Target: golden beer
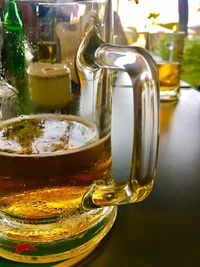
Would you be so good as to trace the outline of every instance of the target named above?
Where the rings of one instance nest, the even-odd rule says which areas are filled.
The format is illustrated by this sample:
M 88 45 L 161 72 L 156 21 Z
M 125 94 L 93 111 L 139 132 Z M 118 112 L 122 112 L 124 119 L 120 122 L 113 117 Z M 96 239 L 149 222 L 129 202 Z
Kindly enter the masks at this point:
M 1 211 L 12 216 L 20 218 L 25 218 L 30 221 L 36 221 L 45 218 L 49 218 L 57 216 L 65 212 L 72 213 L 80 206 L 83 195 L 89 188 L 94 181 L 100 180 L 107 183 L 111 178 L 111 151 L 110 134 L 100 139 L 97 128 L 94 124 L 75 116 L 44 114 L 45 115 L 22 116 L 18 118 L 8 120 L 0 125 L 0 131 L 0 207 Z
M 37 42 L 37 53 L 38 61 L 43 62 L 49 63 L 53 63 L 56 62 L 57 52 L 57 44 L 56 42 L 48 41 Z
M 160 86 L 160 90 L 163 91 L 167 91 L 174 90 L 178 88 L 179 88 L 180 74 L 181 68 L 180 63 L 176 62 L 172 63 L 158 63 L 159 76 Z

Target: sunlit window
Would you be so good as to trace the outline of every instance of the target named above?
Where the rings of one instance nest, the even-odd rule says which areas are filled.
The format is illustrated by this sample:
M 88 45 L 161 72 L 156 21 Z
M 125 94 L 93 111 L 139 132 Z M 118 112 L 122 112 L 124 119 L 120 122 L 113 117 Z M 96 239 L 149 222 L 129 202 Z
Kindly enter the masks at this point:
M 135 1 L 125 0 L 119 0 L 115 2 L 115 9 L 117 10 L 121 20 L 122 25 L 126 28 L 131 26 L 136 28 L 137 30 L 142 31 L 148 28 L 154 23 L 178 23 L 179 19 L 178 8 L 178 0 L 169 0 L 165 1 L 161 0 L 140 0 L 138 4 L 135 4 Z M 189 12 L 188 27 L 200 24 L 200 0 L 188 0 Z

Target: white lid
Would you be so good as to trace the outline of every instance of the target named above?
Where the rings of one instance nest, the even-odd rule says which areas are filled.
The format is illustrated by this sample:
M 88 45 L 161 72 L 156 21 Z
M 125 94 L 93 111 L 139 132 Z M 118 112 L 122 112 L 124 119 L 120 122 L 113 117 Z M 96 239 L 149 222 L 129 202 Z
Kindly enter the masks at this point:
M 46 63 L 36 62 L 30 64 L 27 71 L 29 76 L 30 75 L 33 76 L 49 78 L 53 77 L 64 76 L 69 75 L 70 72 L 66 64 L 56 63 L 57 64 Z

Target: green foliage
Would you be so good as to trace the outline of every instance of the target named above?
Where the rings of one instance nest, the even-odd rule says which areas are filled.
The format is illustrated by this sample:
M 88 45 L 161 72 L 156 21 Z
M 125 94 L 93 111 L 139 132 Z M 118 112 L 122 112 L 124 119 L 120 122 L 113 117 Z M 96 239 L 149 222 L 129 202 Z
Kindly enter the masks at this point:
M 171 30 L 178 29 L 178 23 L 174 22 L 170 22 L 172 23 L 158 23 L 156 24 L 160 26 Z
M 154 13 L 153 12 L 149 13 L 150 14 L 146 17 L 149 19 L 153 18 L 154 19 L 158 18 L 160 15 L 160 13 Z
M 194 87 L 196 87 L 199 82 L 200 84 L 200 36 L 195 36 L 191 37 L 187 37 L 185 41 L 185 45 L 183 57 L 182 62 L 182 70 L 181 79 L 189 83 Z

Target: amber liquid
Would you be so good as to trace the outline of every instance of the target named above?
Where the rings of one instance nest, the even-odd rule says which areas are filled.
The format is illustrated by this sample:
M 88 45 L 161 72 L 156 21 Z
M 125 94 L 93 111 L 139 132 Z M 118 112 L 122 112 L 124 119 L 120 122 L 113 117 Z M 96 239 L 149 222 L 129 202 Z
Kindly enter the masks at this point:
M 9 215 L 33 221 L 38 219 L 52 217 L 75 210 L 80 206 L 82 197 L 94 181 L 110 182 L 111 176 L 111 149 L 110 134 L 99 140 L 99 135 L 95 125 L 79 118 L 75 116 L 59 115 L 44 115 L 27 116 L 9 120 L 0 124 L 0 210 Z
M 180 63 L 176 63 L 159 63 L 158 66 L 159 73 L 160 89 L 161 91 L 165 91 L 177 89 L 179 87 L 180 75 Z
M 46 42 L 38 42 L 37 45 L 37 55 L 38 61 L 48 63 L 55 63 L 56 61 L 57 50 L 57 46 L 56 42 L 44 41 Z

